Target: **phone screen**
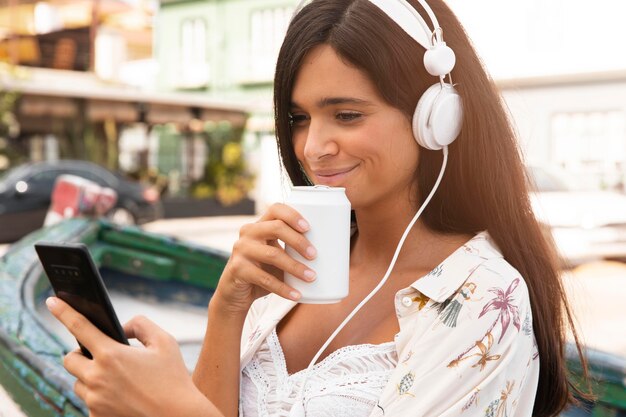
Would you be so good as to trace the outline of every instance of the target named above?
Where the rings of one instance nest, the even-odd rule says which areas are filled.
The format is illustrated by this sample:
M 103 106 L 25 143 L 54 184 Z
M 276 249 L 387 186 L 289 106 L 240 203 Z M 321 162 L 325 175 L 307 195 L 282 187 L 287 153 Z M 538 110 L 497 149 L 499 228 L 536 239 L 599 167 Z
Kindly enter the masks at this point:
M 50 282 L 57 297 L 66 302 L 83 315 L 104 333 L 121 343 L 128 344 L 126 337 L 114 311 L 102 279 L 86 247 L 81 244 L 63 244 L 37 243 L 35 248 Z M 91 357 L 90 353 L 81 345 L 83 352 L 87 357 Z

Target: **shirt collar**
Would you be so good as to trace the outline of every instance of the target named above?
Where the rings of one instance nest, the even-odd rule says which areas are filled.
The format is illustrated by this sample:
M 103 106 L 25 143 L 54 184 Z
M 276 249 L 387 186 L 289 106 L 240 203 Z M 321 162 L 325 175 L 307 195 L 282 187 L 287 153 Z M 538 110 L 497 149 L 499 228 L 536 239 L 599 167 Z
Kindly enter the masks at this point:
M 493 258 L 503 257 L 501 253 L 486 231 L 482 231 L 459 248 L 434 269 L 424 276 L 415 281 L 411 286 L 412 287 L 436 302 L 441 303 L 447 299 L 458 290 L 467 279 L 477 268 L 480 265 L 487 260 Z

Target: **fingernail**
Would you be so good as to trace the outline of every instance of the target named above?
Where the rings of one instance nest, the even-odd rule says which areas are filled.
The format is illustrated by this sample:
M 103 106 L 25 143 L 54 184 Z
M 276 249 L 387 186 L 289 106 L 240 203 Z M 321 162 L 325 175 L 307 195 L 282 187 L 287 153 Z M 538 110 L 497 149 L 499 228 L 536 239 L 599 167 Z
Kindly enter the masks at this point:
M 306 253 L 309 258 L 313 259 L 317 255 L 317 251 L 316 250 L 313 246 L 309 246 L 306 250 Z
M 302 231 L 308 231 L 310 227 L 309 223 L 303 219 L 300 219 L 298 222 L 298 224 Z
M 297 291 L 294 290 L 290 292 L 290 295 L 292 299 L 297 300 L 301 298 L 301 294 Z
M 57 304 L 57 301 L 55 297 L 48 297 L 45 302 L 49 310 L 51 310 L 55 308 Z
M 310 281 L 312 281 L 315 279 L 316 275 L 316 274 L 313 270 L 307 269 L 304 273 L 305 277 Z

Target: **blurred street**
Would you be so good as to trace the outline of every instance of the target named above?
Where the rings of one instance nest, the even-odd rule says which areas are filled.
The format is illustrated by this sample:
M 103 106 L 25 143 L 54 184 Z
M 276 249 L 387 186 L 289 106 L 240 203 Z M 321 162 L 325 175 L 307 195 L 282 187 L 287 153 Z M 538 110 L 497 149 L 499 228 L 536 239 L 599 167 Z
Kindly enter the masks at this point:
M 240 227 L 247 223 L 256 222 L 257 216 L 244 216 L 226 216 L 206 217 L 182 219 L 170 219 L 160 220 L 142 225 L 143 229 L 150 232 L 169 235 L 198 244 L 215 248 L 230 252 L 232 248 L 233 243 L 237 240 Z
M 564 285 L 570 296 L 570 301 L 576 317 L 582 338 L 588 346 L 621 355 L 626 355 L 626 334 L 623 330 L 623 321 L 626 316 L 626 264 L 618 262 L 598 261 L 579 266 L 572 270 L 564 272 Z M 200 218 L 160 220 L 146 224 L 142 227 L 149 232 L 169 235 L 198 244 L 229 251 L 238 237 L 238 230 L 243 225 L 256 220 L 258 216 L 218 216 Z M 0 254 L 6 250 L 7 245 L 1 245 Z
M 586 346 L 626 356 L 626 334 L 623 330 L 623 322 L 626 311 L 624 300 L 626 300 L 626 264 L 617 262 L 595 262 L 582 265 L 564 273 L 564 284 L 569 293 L 571 305 L 575 313 L 580 335 Z M 229 251 L 238 237 L 238 230 L 242 225 L 256 220 L 258 216 L 219 216 L 198 218 L 161 220 L 146 224 L 142 227 L 149 232 L 169 235 L 198 244 Z M 0 416 L 22 417 L 24 416 L 0 387 Z M 0 254 L 5 252 L 9 245 L 0 245 Z

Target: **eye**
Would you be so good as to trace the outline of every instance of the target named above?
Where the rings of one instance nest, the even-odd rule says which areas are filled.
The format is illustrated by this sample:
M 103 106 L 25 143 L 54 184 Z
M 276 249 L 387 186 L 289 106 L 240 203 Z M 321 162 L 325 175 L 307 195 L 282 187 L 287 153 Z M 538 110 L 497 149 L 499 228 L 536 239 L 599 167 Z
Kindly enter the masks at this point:
M 304 124 L 310 118 L 305 114 L 295 114 L 289 113 L 289 124 L 292 126 L 298 126 Z
M 357 120 L 362 117 L 362 114 L 357 112 L 341 112 L 336 115 L 336 119 L 337 119 L 344 122 L 349 122 Z

